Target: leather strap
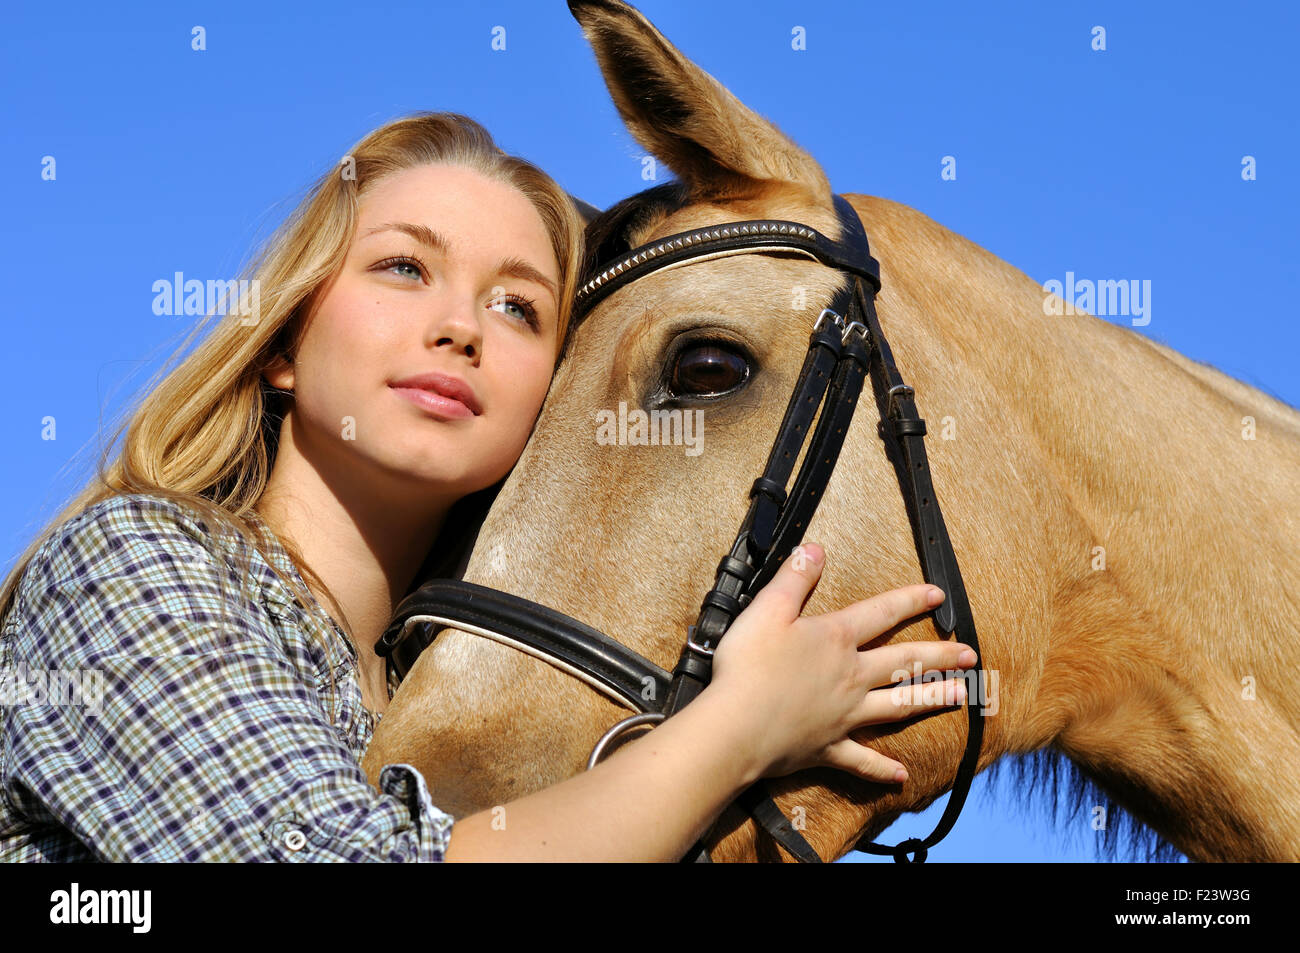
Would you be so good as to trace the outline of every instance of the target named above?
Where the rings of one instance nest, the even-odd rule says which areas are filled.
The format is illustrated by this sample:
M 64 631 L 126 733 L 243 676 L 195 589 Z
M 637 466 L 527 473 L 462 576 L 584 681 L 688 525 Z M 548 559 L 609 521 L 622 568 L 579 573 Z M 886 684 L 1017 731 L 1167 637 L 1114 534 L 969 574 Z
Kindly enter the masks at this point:
M 737 799 L 737 803 L 779 844 L 789 852 L 801 863 L 822 863 L 821 857 L 784 815 L 767 790 L 766 785 L 756 784 L 745 790 Z
M 970 672 L 978 686 L 982 675 L 982 661 L 975 624 L 956 557 L 932 486 L 924 444 L 925 426 L 916 409 L 911 388 L 904 383 L 894 363 L 892 353 L 877 318 L 873 300 L 859 288 L 859 304 L 873 342 L 871 371 L 881 422 L 880 433 L 892 458 L 908 513 L 925 580 L 943 589 L 947 598 L 934 612 L 935 625 L 944 633 L 956 632 L 957 640 L 974 648 L 978 660 Z M 924 862 L 928 848 L 943 839 L 952 828 L 960 814 L 978 766 L 984 724 L 976 697 L 967 697 L 968 733 L 964 755 L 959 765 L 945 810 L 934 830 L 924 839 L 911 838 L 891 847 L 862 840 L 856 846 L 857 850 L 877 854 L 892 854 L 897 862 L 909 862 L 908 853 L 915 853 L 917 862 Z
M 814 325 L 805 359 L 762 473 L 751 488 L 751 503 L 728 556 L 719 561 L 712 589 L 704 597 L 696 624 L 692 627 L 672 675 L 666 713 L 672 715 L 700 693 L 712 677 L 712 651 L 744 606 L 743 598 L 756 566 L 761 564 L 768 550 L 786 499 L 784 489 L 823 398 L 841 350 L 841 323 L 822 314 Z
M 750 495 L 756 501 L 742 524 L 742 532 L 748 533 L 751 550 L 764 554 L 770 550 L 778 520 L 787 501 L 784 488 L 825 394 L 841 353 L 842 321 L 828 320 L 824 311 L 811 333 L 803 367 L 795 386 L 762 474 L 755 482 Z M 841 317 L 847 309 L 836 310 L 833 305 L 829 310 Z
M 621 704 L 639 712 L 659 711 L 668 691 L 669 673 L 596 629 L 553 609 L 506 593 L 464 581 L 437 579 L 427 582 L 399 604 L 393 621 L 376 646 L 376 653 L 389 658 L 401 679 L 442 627 L 452 627 L 470 631 L 529 653 L 588 683 Z
M 832 267 L 858 275 L 878 290 L 880 286 L 879 263 L 870 255 L 860 224 L 853 236 L 861 235 L 860 243 L 850 244 L 830 239 L 808 226 L 786 220 L 752 220 L 689 230 L 638 246 L 618 261 L 602 266 L 600 271 L 578 289 L 573 308 L 573 320 L 580 320 L 593 307 L 616 290 L 650 273 L 690 261 L 768 250 L 790 250 L 803 252 Z
M 823 497 L 849 429 L 868 370 L 869 356 L 862 335 L 853 330 L 843 337 L 843 352 L 827 397 L 827 408 L 820 417 L 786 507 L 782 513 L 768 557 L 750 582 L 743 600 L 746 606 L 771 579 L 801 540 Z M 858 312 L 855 301 L 854 307 L 846 310 L 851 328 Z

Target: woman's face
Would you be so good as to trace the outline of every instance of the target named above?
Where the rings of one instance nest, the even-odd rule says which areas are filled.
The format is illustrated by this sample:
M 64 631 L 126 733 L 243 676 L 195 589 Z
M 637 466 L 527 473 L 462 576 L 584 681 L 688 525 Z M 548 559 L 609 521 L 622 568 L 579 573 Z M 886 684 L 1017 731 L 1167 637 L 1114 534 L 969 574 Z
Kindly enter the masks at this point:
M 416 493 L 459 496 L 493 484 L 510 471 L 522 451 L 549 385 L 557 344 L 559 269 L 545 226 L 529 200 L 517 190 L 463 167 L 426 165 L 396 173 L 377 182 L 361 199 L 358 224 L 341 270 L 319 291 L 293 364 L 274 367 L 264 375 L 275 386 L 294 390 L 294 442 L 319 465 L 328 458 L 354 476 L 361 466 L 368 480 L 381 476 Z M 434 390 L 394 385 L 422 375 L 442 375 Z M 437 390 L 454 392 L 457 386 L 467 389 L 458 399 L 437 396 Z

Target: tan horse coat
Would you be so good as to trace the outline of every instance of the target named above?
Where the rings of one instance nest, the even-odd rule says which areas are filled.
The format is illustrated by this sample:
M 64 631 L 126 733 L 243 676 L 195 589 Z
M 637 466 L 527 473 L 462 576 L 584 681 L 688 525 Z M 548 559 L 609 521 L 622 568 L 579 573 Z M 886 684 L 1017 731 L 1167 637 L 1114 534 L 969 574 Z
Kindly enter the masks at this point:
M 879 318 L 931 431 L 926 446 L 979 631 L 985 668 L 997 672 L 997 711 L 987 719 L 981 767 L 1007 754 L 1059 750 L 1145 823 L 1194 860 L 1300 860 L 1300 705 L 1288 677 L 1300 669 L 1300 415 L 1294 409 L 1130 330 L 1088 315 L 1047 315 L 1044 291 L 1027 275 L 908 207 L 851 194 L 883 269 Z M 834 272 L 804 259 L 749 254 L 655 274 L 606 301 L 575 333 L 530 443 L 484 525 L 465 579 L 531 598 L 584 620 L 668 668 L 740 520 L 802 360 L 810 324 L 838 279 Z M 507 801 L 577 772 L 596 737 L 625 713 L 588 687 L 528 656 L 461 632 L 445 632 L 421 659 L 391 705 L 365 759 L 368 774 L 395 760 L 421 768 L 440 807 L 460 815 Z M 628 128 L 691 187 L 692 204 L 642 221 L 631 243 L 703 224 L 749 218 L 786 218 L 836 234 L 828 184 L 818 164 L 674 49 L 639 13 L 621 4 L 574 4 Z M 806 612 L 819 613 L 921 578 L 902 500 L 875 429 L 874 406 L 864 401 L 808 538 L 827 546 L 828 568 Z M 777 782 L 782 809 L 803 808 L 808 839 L 826 859 L 940 796 L 953 780 L 965 737 L 964 713 L 952 711 L 863 736 L 908 766 L 912 778 L 898 791 L 869 785 L 834 771 L 810 772 Z M 603 446 L 594 440 L 596 411 L 641 406 L 662 371 L 671 340 L 695 327 L 743 345 L 758 370 L 746 388 L 705 408 L 704 453 L 693 458 L 677 447 Z M 716 859 L 758 857 L 752 826 L 728 815 Z M 937 637 L 925 619 L 888 634 L 894 640 Z

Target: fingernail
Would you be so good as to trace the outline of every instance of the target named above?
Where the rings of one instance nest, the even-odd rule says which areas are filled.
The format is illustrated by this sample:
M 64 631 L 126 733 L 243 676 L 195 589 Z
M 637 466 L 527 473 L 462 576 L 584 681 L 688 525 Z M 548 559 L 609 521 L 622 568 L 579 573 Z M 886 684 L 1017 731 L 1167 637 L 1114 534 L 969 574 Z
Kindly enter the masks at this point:
M 895 771 L 894 782 L 902 782 L 907 780 L 907 771 L 901 767 Z
M 945 594 L 939 587 L 931 587 L 927 595 L 927 601 L 929 606 L 935 606 L 939 604 L 943 601 Z
M 969 665 L 975 662 L 977 657 L 975 652 L 971 649 L 967 648 L 958 656 L 958 664 L 965 665 Z
M 962 704 L 966 698 L 966 689 L 964 683 L 959 682 L 955 684 L 954 694 L 954 699 L 953 704 L 958 705 Z
M 820 552 L 810 548 L 808 543 L 806 542 L 795 547 L 791 552 L 790 556 L 798 559 L 801 553 L 804 560 L 811 563 L 815 563 L 819 561 L 820 557 Z

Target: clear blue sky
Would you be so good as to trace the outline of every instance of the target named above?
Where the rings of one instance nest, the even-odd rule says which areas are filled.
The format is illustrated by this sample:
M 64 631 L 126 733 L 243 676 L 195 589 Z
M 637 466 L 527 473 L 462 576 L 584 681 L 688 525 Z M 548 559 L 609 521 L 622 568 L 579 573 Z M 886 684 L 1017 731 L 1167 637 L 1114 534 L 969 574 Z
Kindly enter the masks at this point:
M 5 566 L 90 471 L 74 457 L 182 338 L 192 319 L 154 316 L 152 283 L 177 271 L 201 277 L 234 277 L 256 243 L 289 212 L 307 185 L 370 129 L 413 110 L 450 108 L 482 120 L 505 149 L 537 161 L 574 194 L 603 207 L 643 187 L 638 147 L 617 118 L 581 32 L 562 1 L 282 4 L 239 2 L 15 5 L 0 36 L 6 147 L 0 155 L 8 221 L 0 239 L 6 287 L 0 426 L 7 462 L 0 472 L 0 565 Z M 1042 281 L 1066 276 L 1148 279 L 1153 283 L 1149 335 L 1295 405 L 1300 402 L 1297 356 L 1297 240 L 1296 6 L 1288 3 L 903 3 L 644 0 L 639 6 L 678 47 L 821 160 L 837 191 L 878 194 L 912 205 Z M 981 780 L 957 828 L 932 859 L 1092 859 L 1087 815 L 1055 829 L 1041 817 L 1043 801 Z M 927 831 L 938 809 L 896 825 L 889 838 Z M 945 154 L 959 160 L 955 182 L 939 177 Z M 507 51 L 491 49 L 492 28 L 506 27 Z M 1257 180 L 1242 181 L 1241 161 L 1256 156 Z M 191 50 L 193 26 L 206 28 L 206 51 Z M 1089 48 L 1097 24 L 1108 32 L 1105 52 Z M 57 418 L 57 440 L 40 439 L 45 416 Z M 806 28 L 807 50 L 790 49 L 794 26 Z M 56 158 L 57 179 L 42 180 L 43 156 Z

